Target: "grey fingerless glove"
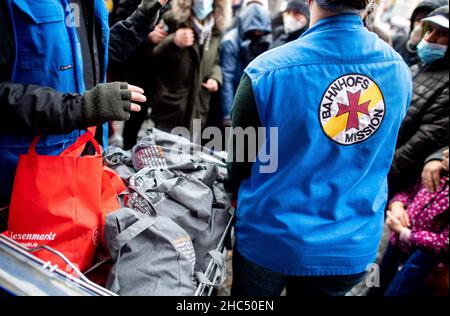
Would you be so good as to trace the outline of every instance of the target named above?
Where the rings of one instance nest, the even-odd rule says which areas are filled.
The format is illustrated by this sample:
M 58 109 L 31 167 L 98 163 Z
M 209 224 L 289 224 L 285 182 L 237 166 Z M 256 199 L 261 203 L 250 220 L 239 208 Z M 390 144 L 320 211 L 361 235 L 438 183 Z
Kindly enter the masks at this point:
M 158 0 L 142 0 L 142 1 L 138 7 L 137 10 L 142 15 L 152 24 L 156 23 L 159 17 L 159 10 L 163 7 Z
M 111 121 L 121 121 L 128 120 L 130 116 L 131 102 L 131 93 L 128 89 L 128 83 L 115 82 L 113 83 L 100 84 L 85 93 L 82 97 L 82 102 L 83 118 L 87 126 L 94 126 Z

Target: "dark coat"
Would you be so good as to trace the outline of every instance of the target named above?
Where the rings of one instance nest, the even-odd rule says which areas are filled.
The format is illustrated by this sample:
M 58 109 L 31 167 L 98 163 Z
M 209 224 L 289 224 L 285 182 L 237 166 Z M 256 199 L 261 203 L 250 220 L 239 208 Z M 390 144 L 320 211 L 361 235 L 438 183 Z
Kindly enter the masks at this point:
M 214 8 L 215 25 L 208 50 L 204 50 L 199 43 L 197 34 L 193 47 L 181 48 L 174 44 L 175 32 L 181 28 L 189 28 L 194 29 L 191 17 L 191 9 L 192 3 L 188 1 L 174 1 L 172 9 L 164 15 L 163 19 L 168 29 L 169 36 L 153 50 L 154 61 L 158 66 L 158 76 L 155 94 L 152 99 L 152 111 L 151 118 L 159 129 L 170 130 L 176 127 L 185 127 L 191 129 L 193 119 L 200 119 L 203 128 L 206 124 L 210 110 L 211 93 L 201 86 L 209 79 L 214 79 L 222 86 L 222 72 L 220 66 L 220 43 L 223 32 L 231 21 L 231 3 L 225 0 L 216 0 Z
M 153 51 L 156 45 L 147 39 L 141 43 L 136 51 L 125 62 L 119 63 L 110 63 L 109 68 L 109 77 L 110 81 L 116 81 L 125 82 L 143 88 L 147 97 L 147 102 L 140 104 L 142 108 L 140 112 L 135 112 L 131 113 L 130 119 L 125 122 L 123 130 L 123 144 L 125 151 L 133 148 L 136 142 L 143 123 L 148 117 L 148 110 L 151 105 L 150 103 L 151 99 L 150 96 L 154 95 L 157 76 L 155 63 L 152 57 Z M 125 20 L 131 16 L 141 2 L 141 0 L 119 0 L 116 6 L 114 16 L 111 18 L 114 24 Z M 171 8 L 169 3 L 160 10 L 160 17 Z
M 415 65 L 412 69 L 414 80 L 413 95 L 408 113 L 402 124 L 399 134 L 398 143 L 390 175 L 391 194 L 409 184 L 420 175 L 427 157 L 443 147 L 448 146 L 449 138 L 449 65 L 447 59 L 443 59 L 431 65 L 427 66 Z

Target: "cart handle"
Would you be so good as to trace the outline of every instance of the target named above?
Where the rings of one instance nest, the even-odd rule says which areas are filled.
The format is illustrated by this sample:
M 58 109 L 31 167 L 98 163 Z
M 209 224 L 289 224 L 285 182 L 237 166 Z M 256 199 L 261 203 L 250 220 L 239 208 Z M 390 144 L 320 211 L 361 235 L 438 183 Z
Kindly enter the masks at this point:
M 44 245 L 45 246 L 40 246 L 35 248 L 29 249 L 27 251 L 31 253 L 42 250 L 45 250 L 54 254 L 63 260 L 79 277 L 79 278 L 87 283 L 91 283 L 91 281 L 85 277 L 77 267 L 61 253 L 49 247 Z M 48 263 L 44 265 L 44 268 L 47 268 Z M 55 267 L 54 271 L 57 267 L 57 264 Z
M 197 279 L 200 283 L 205 285 L 207 286 L 218 287 L 224 283 L 226 278 L 226 267 L 225 258 L 223 254 L 216 250 L 212 250 L 207 254 L 212 257 L 214 263 L 219 271 L 220 275 L 219 281 L 215 280 L 213 281 L 209 280 L 203 272 L 196 272 L 195 275 Z

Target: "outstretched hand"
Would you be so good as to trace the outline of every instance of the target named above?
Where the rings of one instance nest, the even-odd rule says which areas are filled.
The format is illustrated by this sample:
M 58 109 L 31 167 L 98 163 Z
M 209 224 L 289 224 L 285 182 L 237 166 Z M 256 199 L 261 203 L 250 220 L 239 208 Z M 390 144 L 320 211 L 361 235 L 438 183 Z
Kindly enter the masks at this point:
M 141 88 L 136 86 L 130 85 L 128 85 L 128 89 L 131 93 L 131 99 L 132 103 L 130 109 L 130 111 L 135 112 L 140 112 L 141 110 L 141 106 L 132 102 L 137 102 L 141 103 L 146 102 L 146 98 L 144 94 L 144 90 Z

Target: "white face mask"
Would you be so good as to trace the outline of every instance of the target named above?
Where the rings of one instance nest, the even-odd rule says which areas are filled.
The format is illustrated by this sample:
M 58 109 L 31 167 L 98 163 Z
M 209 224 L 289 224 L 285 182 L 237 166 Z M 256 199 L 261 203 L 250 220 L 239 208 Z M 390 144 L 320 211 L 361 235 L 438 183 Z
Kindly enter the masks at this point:
M 284 22 L 285 35 L 286 34 L 290 34 L 302 29 L 306 26 L 307 22 L 305 22 L 305 19 L 298 20 L 293 17 L 292 15 L 286 14 L 283 16 Z
M 213 12 L 214 8 L 214 0 L 194 0 L 193 3 L 192 9 L 195 15 L 199 20 L 203 20 Z

